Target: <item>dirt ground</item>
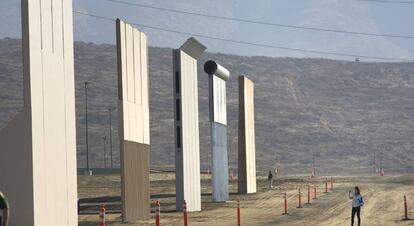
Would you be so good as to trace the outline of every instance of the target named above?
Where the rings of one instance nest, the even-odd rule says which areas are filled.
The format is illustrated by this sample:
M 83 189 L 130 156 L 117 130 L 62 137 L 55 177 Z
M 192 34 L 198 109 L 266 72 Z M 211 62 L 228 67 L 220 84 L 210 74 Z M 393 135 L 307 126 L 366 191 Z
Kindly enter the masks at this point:
M 409 217 L 414 218 L 414 175 L 362 176 L 355 177 L 349 176 L 334 176 L 334 190 L 324 194 L 324 178 L 309 179 L 304 176 L 287 176 L 276 178 L 273 190 L 266 188 L 266 178 L 258 178 L 258 193 L 249 195 L 237 195 L 237 180 L 230 181 L 231 201 L 224 203 L 211 203 L 211 181 L 209 175 L 202 175 L 202 211 L 189 213 L 189 225 L 236 225 L 236 204 L 235 200 L 240 199 L 241 213 L 241 225 L 324 225 L 329 226 L 350 225 L 351 201 L 347 198 L 348 192 L 355 186 L 359 186 L 365 201 L 365 205 L 362 209 L 362 225 L 376 226 L 407 225 L 414 225 L 414 220 L 403 221 L 403 196 L 407 194 L 409 207 Z M 118 175 L 100 175 L 96 176 L 78 176 L 79 198 L 86 198 L 80 209 L 79 220 L 79 225 L 83 226 L 90 225 L 97 225 L 98 219 L 98 210 L 103 203 L 107 209 L 107 225 L 120 225 L 124 226 L 141 225 L 154 225 L 155 219 L 154 206 L 152 206 L 152 219 L 132 224 L 123 224 L 121 220 L 120 179 Z M 161 203 L 161 225 L 183 225 L 182 213 L 175 212 L 175 188 L 174 173 L 151 173 L 151 198 L 154 203 L 158 199 Z M 317 187 L 317 199 L 312 199 L 310 204 L 306 204 L 307 200 L 308 185 Z M 288 215 L 282 215 L 284 210 L 283 199 L 285 191 L 288 197 Z M 301 188 L 303 208 L 296 208 L 298 204 L 298 188 Z M 313 197 L 313 189 L 311 189 L 311 198 Z

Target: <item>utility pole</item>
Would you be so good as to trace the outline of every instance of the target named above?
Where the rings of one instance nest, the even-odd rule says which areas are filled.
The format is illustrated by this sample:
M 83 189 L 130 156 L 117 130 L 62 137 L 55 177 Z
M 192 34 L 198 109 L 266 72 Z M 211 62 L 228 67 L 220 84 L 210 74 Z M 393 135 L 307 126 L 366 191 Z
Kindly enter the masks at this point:
M 85 95 L 85 128 L 86 136 L 85 134 L 86 142 L 86 165 L 87 175 L 91 175 L 90 169 L 89 166 L 89 151 L 88 134 L 88 99 L 87 90 L 89 82 L 85 81 L 84 83 Z
M 105 135 L 103 138 L 103 145 L 104 159 L 104 168 L 106 168 L 106 161 L 107 163 L 106 158 L 106 141 L 107 137 Z
M 112 112 L 113 108 L 109 107 L 108 109 L 109 115 L 109 134 L 110 138 L 109 136 L 110 150 L 110 167 L 113 168 L 113 153 L 112 136 Z

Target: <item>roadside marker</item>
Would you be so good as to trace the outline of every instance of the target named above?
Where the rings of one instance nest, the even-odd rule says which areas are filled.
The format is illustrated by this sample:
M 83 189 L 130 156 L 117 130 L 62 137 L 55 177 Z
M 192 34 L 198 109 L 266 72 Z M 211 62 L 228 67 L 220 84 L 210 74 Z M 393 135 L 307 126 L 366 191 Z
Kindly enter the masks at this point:
M 297 208 L 302 208 L 301 199 L 301 192 L 299 187 L 298 192 L 298 204 Z
M 307 204 L 311 204 L 310 201 L 310 186 L 308 183 L 308 193 L 307 194 L 308 196 L 307 199 L 308 197 Z
M 287 209 L 287 195 L 288 194 L 284 193 L 284 213 L 281 215 L 287 215 L 288 214 Z
M 314 185 L 314 195 L 313 199 L 317 199 L 317 194 L 316 185 Z
M 156 223 L 155 221 L 156 226 L 160 226 L 160 202 L 158 200 L 155 202 L 156 210 Z
M 183 208 L 183 214 L 184 226 L 188 226 L 188 222 L 187 209 L 186 202 L 184 199 Z

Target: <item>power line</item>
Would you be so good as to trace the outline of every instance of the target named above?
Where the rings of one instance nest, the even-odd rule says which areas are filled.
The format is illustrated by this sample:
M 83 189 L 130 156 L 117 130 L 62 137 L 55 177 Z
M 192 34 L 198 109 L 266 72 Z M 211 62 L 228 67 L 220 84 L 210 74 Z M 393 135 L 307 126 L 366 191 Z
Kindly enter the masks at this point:
M 138 7 L 170 12 L 174 13 L 205 17 L 218 19 L 239 22 L 271 26 L 282 27 L 296 29 L 316 31 L 347 34 L 354 35 L 372 36 L 379 37 L 397 38 L 404 39 L 414 39 L 414 36 L 405 35 L 385 34 L 365 32 L 352 31 L 332 29 L 326 28 L 310 27 L 294 25 L 268 22 L 252 20 L 239 18 L 220 16 L 201 13 L 172 9 L 141 4 L 137 3 L 128 2 L 119 0 L 105 0 L 109 2 Z M 365 1 L 361 0 L 359 1 Z
M 387 3 L 402 4 L 414 4 L 414 2 L 412 1 L 399 1 L 383 0 L 357 0 L 360 1 L 368 2 L 381 3 Z
M 228 39 L 206 35 L 180 31 L 148 25 L 138 23 L 128 22 L 133 25 L 147 28 L 157 30 L 173 33 L 184 35 L 192 36 L 214 40 L 246 45 L 276 49 L 306 53 L 318 54 L 322 54 L 346 57 L 360 58 L 389 61 L 396 61 L 413 62 L 414 59 L 395 58 L 385 57 L 381 57 L 365 55 L 360 55 L 354 54 L 333 52 L 317 50 L 313 50 L 287 47 L 271 45 L 238 40 Z M 73 12 L 85 16 L 92 17 L 109 21 L 113 22 L 116 19 L 92 14 L 73 10 Z

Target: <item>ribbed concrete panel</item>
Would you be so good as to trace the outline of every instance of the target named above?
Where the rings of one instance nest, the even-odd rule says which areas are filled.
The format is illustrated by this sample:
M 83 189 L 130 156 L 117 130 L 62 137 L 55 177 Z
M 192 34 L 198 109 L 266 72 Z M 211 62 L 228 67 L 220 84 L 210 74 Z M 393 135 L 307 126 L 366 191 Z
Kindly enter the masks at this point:
M 239 147 L 238 174 L 238 191 L 245 194 L 252 193 L 256 193 L 256 162 L 255 137 L 254 114 L 254 83 L 245 76 L 240 76 L 239 79 Z
M 148 74 L 147 39 L 146 35 L 123 21 L 116 20 L 117 36 L 118 70 L 119 116 L 120 120 L 119 131 L 121 146 L 122 196 L 122 214 L 124 222 L 135 222 L 139 220 L 150 218 L 150 209 L 149 156 L 150 142 L 149 133 Z
M 223 202 L 228 201 L 229 197 L 228 182 L 228 166 L 227 131 L 227 126 L 220 124 L 221 123 L 211 122 L 212 146 L 212 194 L 214 202 Z
M 150 140 L 149 135 L 149 109 L 148 86 L 148 68 L 147 45 L 147 38 L 145 34 L 132 27 L 132 26 L 120 20 L 117 20 L 117 35 L 118 57 L 118 89 L 120 104 L 120 114 L 122 117 L 122 132 L 124 140 L 134 141 L 140 143 L 149 144 Z
M 150 194 L 149 171 L 150 167 L 149 158 L 150 158 L 149 145 L 123 140 L 122 142 L 122 158 L 123 162 L 122 167 L 122 185 L 123 193 L 122 197 L 123 207 L 123 213 L 124 221 L 129 222 L 137 221 L 137 219 L 150 219 Z
M 197 57 L 205 50 L 205 47 L 192 37 L 185 42 L 181 48 L 173 51 L 174 79 L 174 86 L 175 138 L 176 186 L 176 207 L 177 211 L 182 211 L 182 205 L 185 199 L 187 203 L 187 211 L 201 211 L 200 167 L 199 136 L 198 103 Z
M 2 150 L 0 161 L 1 190 L 7 195 L 12 207 L 11 216 L 11 226 L 30 225 L 38 226 L 47 225 L 77 225 L 77 210 L 76 145 L 75 122 L 74 72 L 73 57 L 72 0 L 57 1 L 43 0 L 34 1 L 22 0 L 22 24 L 24 87 L 24 108 L 5 129 L 0 132 L 0 146 Z

